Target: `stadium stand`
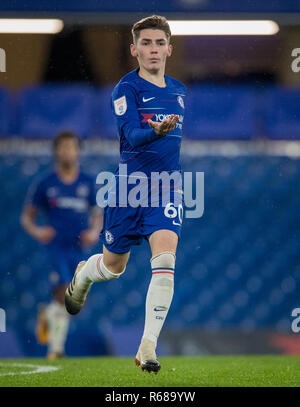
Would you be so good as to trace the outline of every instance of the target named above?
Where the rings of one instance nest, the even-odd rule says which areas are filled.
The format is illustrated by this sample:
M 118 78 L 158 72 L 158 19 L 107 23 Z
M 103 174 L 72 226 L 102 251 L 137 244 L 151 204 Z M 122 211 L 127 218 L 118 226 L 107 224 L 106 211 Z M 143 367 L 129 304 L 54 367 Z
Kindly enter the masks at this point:
M 265 107 L 265 113 L 266 133 L 270 139 L 300 139 L 300 93 L 299 89 L 293 88 L 276 87 L 269 90 L 266 94 L 264 99 Z
M 186 105 L 185 126 L 186 136 L 193 139 L 249 139 L 255 134 L 255 92 L 250 88 L 246 86 L 232 86 L 212 85 L 208 86 L 202 85 L 192 85 L 189 90 Z
M 91 132 L 91 116 L 93 100 L 93 91 L 89 86 L 83 85 L 60 85 L 48 84 L 40 87 L 34 87 L 23 90 L 20 94 L 18 105 L 20 121 L 19 134 L 20 136 L 40 138 L 53 137 L 60 131 L 67 128 L 78 133 L 85 137 Z
M 14 95 L 7 90 L 3 88 L 0 88 L 0 137 L 7 137 L 11 132 L 13 124 L 13 120 L 12 119 L 16 103 L 13 103 L 14 99 Z
M 95 90 L 93 102 L 92 121 L 92 136 L 101 137 L 111 139 L 116 139 L 116 130 L 115 123 L 113 115 L 110 104 L 110 100 L 113 87 L 112 85 L 107 85 Z
M 269 86 L 263 89 L 240 85 L 225 86 L 221 85 L 200 85 L 194 84 L 189 86 L 184 123 L 184 133 L 186 138 L 194 140 L 251 140 L 259 138 L 274 139 L 300 139 L 300 90 L 296 88 L 279 87 Z M 13 135 L 26 138 L 45 139 L 54 137 L 60 130 L 67 128 L 76 132 L 86 138 L 100 137 L 104 139 L 116 139 L 116 133 L 114 120 L 109 102 L 112 89 L 112 85 L 108 85 L 98 88 L 78 83 L 74 85 L 66 85 L 50 84 L 34 87 L 28 87 L 16 94 L 0 88 L 0 137 L 9 137 Z

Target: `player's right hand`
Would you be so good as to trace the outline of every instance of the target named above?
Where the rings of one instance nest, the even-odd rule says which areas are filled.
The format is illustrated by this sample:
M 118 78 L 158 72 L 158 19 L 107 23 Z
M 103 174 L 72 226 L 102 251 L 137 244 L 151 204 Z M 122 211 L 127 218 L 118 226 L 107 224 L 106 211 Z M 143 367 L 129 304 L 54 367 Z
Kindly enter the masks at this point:
M 36 235 L 36 239 L 42 244 L 47 244 L 51 242 L 56 234 L 56 233 L 55 229 L 51 226 L 41 226 L 37 228 L 35 235 Z
M 164 136 L 168 133 L 172 131 L 175 127 L 178 120 L 179 120 L 179 116 L 177 115 L 172 114 L 169 118 L 164 120 L 161 122 L 154 122 L 150 119 L 148 119 L 148 123 L 154 130 L 158 135 Z

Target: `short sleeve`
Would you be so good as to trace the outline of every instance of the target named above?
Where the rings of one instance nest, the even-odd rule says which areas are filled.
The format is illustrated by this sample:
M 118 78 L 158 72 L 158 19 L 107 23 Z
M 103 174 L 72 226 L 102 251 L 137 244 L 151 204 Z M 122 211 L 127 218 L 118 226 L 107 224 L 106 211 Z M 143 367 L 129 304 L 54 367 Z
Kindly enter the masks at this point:
M 25 205 L 30 205 L 42 208 L 43 207 L 45 207 L 46 203 L 46 198 L 44 186 L 42 181 L 37 181 L 35 180 L 29 187 L 25 200 Z

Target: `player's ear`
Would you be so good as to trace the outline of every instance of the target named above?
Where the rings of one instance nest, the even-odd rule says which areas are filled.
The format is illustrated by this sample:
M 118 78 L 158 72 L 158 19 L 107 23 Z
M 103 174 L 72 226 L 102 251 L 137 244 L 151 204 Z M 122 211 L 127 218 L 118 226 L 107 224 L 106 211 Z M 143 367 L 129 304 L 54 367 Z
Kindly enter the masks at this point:
M 134 44 L 130 44 L 130 48 L 131 54 L 133 57 L 137 57 L 138 55 L 136 48 Z
M 170 44 L 169 43 L 167 56 L 170 57 L 172 54 L 173 50 L 173 46 Z

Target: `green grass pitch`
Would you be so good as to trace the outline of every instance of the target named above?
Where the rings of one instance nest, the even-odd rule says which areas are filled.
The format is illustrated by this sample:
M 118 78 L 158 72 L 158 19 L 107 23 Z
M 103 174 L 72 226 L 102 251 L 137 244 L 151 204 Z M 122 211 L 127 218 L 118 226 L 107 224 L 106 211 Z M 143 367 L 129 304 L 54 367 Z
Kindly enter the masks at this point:
M 155 387 L 267 387 L 300 387 L 300 356 L 267 355 L 265 356 L 231 356 L 163 357 L 159 358 L 162 368 L 158 374 L 143 372 L 135 366 L 133 358 L 105 357 L 79 358 L 65 358 L 54 361 L 38 358 L 14 359 L 0 359 L 0 387 L 49 387 Z M 59 368 L 48 372 L 31 373 L 37 369 L 36 364 L 43 369 L 48 366 Z

